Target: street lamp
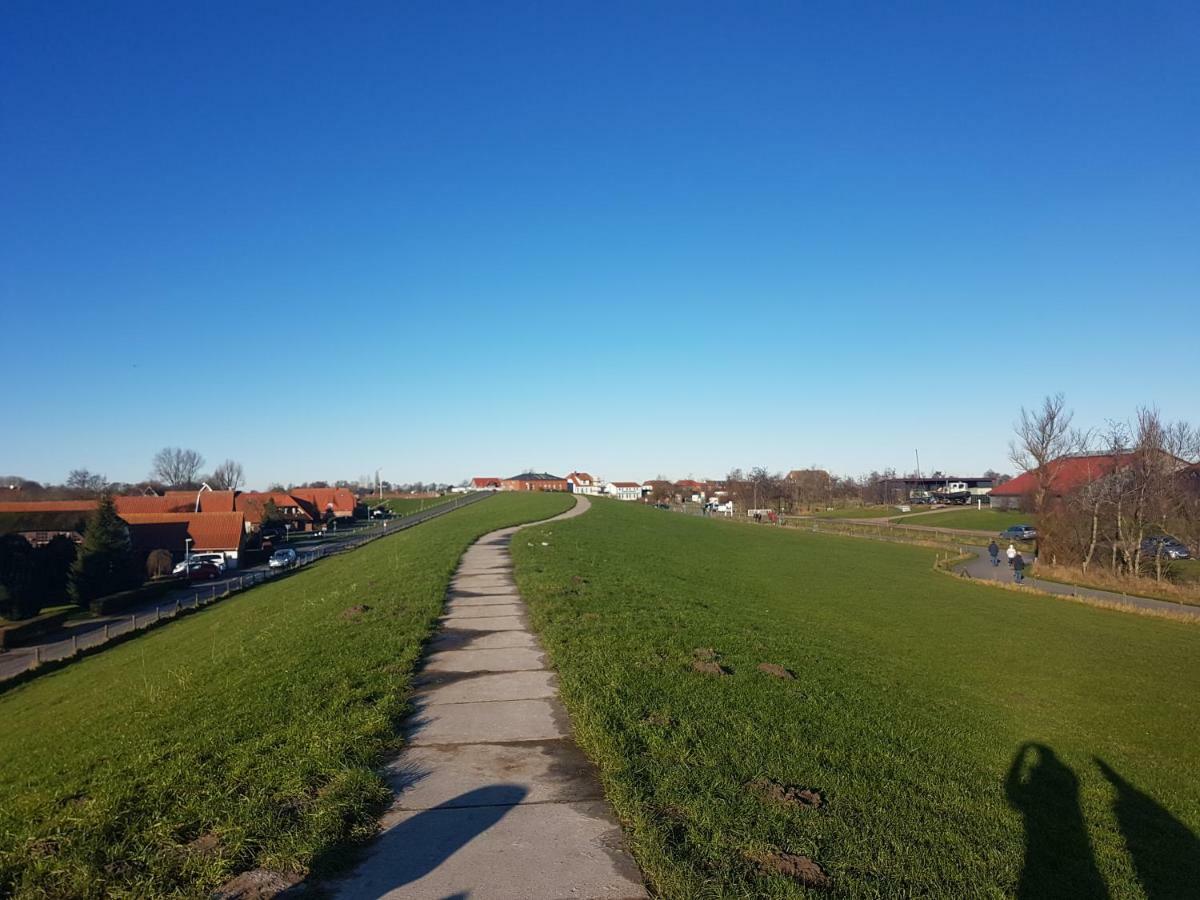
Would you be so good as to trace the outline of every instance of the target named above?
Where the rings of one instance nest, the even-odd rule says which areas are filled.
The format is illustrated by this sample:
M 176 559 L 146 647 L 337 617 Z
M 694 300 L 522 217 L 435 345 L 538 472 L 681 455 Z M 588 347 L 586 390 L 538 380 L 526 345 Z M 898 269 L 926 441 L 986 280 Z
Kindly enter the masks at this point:
M 200 513 L 200 497 L 203 491 L 207 489 L 211 492 L 213 489 L 205 481 L 201 486 L 197 493 L 195 508 L 196 513 Z
M 189 537 L 185 537 L 185 574 L 190 574 L 189 570 L 190 568 L 190 545 L 193 541 L 193 539 Z

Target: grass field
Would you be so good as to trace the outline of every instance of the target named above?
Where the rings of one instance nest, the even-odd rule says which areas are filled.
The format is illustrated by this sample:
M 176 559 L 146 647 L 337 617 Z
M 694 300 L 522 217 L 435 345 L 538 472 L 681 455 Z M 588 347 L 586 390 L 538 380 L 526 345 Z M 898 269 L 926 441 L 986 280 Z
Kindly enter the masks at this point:
M 887 518 L 898 514 L 898 507 L 894 505 L 877 505 L 875 506 L 867 506 L 836 508 L 817 511 L 813 515 L 820 518 Z
M 518 578 L 557 670 L 579 742 L 594 760 L 650 883 L 666 898 L 802 896 L 782 853 L 810 857 L 826 869 L 836 897 L 1081 896 L 1189 896 L 1200 881 L 1200 701 L 1200 628 L 972 584 L 931 571 L 935 551 L 782 529 L 740 528 L 618 504 L 595 504 L 588 515 L 545 529 L 546 537 L 514 544 Z M 824 799 L 819 809 L 787 800 L 787 787 L 816 789 Z M 730 674 L 706 674 L 693 668 L 710 656 Z M 763 662 L 787 668 L 795 679 L 778 678 L 757 669 Z M 782 787 L 755 787 L 764 778 Z
M 1033 518 L 1030 513 L 1008 510 L 977 509 L 971 508 L 953 508 L 922 514 L 908 514 L 894 517 L 892 521 L 903 524 L 962 529 L 981 530 L 997 533 L 1012 525 L 1025 524 L 1033 524 Z
M 439 612 L 449 576 L 466 545 L 489 529 L 555 514 L 571 505 L 571 497 L 507 493 L 322 563 L 0 694 L 0 897 L 204 896 L 232 873 L 257 866 L 299 873 L 336 862 L 344 842 L 370 832 L 387 793 L 375 768 L 396 744 L 395 727 L 405 711 L 410 671 Z

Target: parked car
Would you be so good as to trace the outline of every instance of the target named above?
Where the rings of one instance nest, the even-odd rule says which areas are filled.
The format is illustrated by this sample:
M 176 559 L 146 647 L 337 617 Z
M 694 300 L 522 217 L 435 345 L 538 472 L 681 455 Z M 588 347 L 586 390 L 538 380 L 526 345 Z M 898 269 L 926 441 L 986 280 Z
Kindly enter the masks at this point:
M 220 573 L 224 573 L 226 569 L 226 563 L 224 555 L 220 553 L 194 553 L 187 558 L 176 565 L 173 570 L 173 574 L 183 574 L 190 565 L 196 563 L 207 562 L 216 566 Z
M 210 561 L 191 562 L 188 572 L 188 578 L 190 581 L 209 580 L 214 580 L 220 577 L 221 573 L 220 569 Z
M 271 569 L 278 569 L 289 568 L 293 566 L 297 563 L 298 559 L 296 551 L 290 548 L 284 548 L 275 551 L 268 560 L 268 564 Z
M 1013 525 L 1000 532 L 999 536 L 1003 539 L 1014 541 L 1026 541 L 1036 539 L 1038 535 L 1036 529 L 1029 525 Z
M 1191 555 L 1187 547 L 1175 538 L 1168 535 L 1147 538 L 1142 541 L 1141 547 L 1143 556 L 1152 559 L 1160 555 L 1164 559 L 1176 560 L 1181 559 L 1190 559 Z

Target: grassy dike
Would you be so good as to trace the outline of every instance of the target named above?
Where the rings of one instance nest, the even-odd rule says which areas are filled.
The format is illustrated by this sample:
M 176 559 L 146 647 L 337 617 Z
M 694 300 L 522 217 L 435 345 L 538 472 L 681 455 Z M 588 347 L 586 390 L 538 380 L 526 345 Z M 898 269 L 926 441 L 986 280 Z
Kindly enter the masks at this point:
M 369 834 L 386 791 L 374 768 L 398 745 L 396 726 L 405 713 L 411 671 L 440 611 L 447 582 L 462 552 L 476 537 L 493 529 L 555 515 L 572 505 L 565 495 L 504 494 L 313 566 L 0 695 L 0 897 L 203 896 L 235 872 L 257 866 L 298 873 L 333 865 L 345 843 Z
M 806 892 L 783 854 L 807 857 L 823 866 L 833 897 L 1097 896 L 1188 896 L 1200 879 L 1200 701 L 1200 629 L 972 584 L 932 572 L 933 550 L 775 528 L 739 528 L 628 504 L 597 502 L 586 516 L 529 530 L 514 545 L 517 579 L 555 666 L 579 742 L 599 766 L 606 791 L 630 832 L 631 848 L 657 892 L 671 898 L 802 896 Z M 800 802 L 787 788 L 814 788 L 824 799 L 817 809 Z M 761 671 L 764 662 L 789 671 Z

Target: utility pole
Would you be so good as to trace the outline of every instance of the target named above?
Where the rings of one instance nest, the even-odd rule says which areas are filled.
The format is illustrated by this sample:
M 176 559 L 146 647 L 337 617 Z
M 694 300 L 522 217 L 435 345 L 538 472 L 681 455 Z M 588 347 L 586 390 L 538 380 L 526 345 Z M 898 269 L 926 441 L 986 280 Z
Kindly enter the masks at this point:
M 380 477 L 381 467 L 376 469 L 376 479 L 378 495 L 378 499 L 382 500 L 383 496 L 382 487 L 382 483 Z

